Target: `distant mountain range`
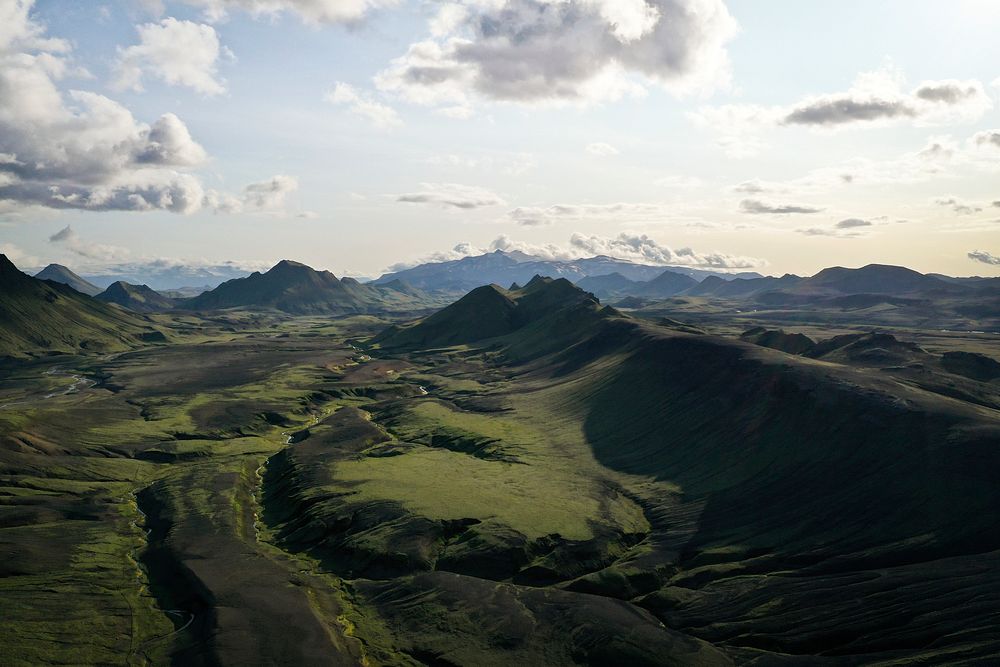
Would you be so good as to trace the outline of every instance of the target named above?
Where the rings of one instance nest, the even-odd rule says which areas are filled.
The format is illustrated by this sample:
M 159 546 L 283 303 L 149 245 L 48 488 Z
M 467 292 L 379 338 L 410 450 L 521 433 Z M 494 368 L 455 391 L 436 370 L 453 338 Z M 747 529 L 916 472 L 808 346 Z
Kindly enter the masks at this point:
M 283 260 L 265 273 L 255 272 L 248 277 L 230 280 L 212 290 L 190 299 L 176 302 L 178 307 L 188 310 L 214 310 L 232 308 L 260 308 L 273 309 L 296 315 L 331 315 L 388 311 L 418 310 L 445 304 L 432 298 L 420 290 L 397 280 L 377 285 L 363 284 L 351 278 L 339 279 L 328 271 L 319 271 L 298 262 Z
M 444 262 L 422 264 L 409 269 L 386 274 L 375 280 L 372 284 L 384 284 L 397 279 L 424 290 L 437 291 L 464 292 L 486 284 L 510 285 L 527 283 L 534 275 L 569 279 L 572 283 L 590 277 L 618 274 L 629 280 L 645 282 L 656 278 L 666 270 L 698 280 L 714 275 L 727 280 L 738 278 L 761 278 L 760 274 L 752 272 L 730 274 L 693 268 L 644 265 L 604 256 L 565 261 L 548 260 L 517 252 L 497 251 L 491 253 Z
M 196 266 L 155 262 L 151 263 L 115 266 L 113 271 L 92 274 L 88 272 L 82 273 L 85 279 L 101 288 L 105 288 L 116 282 L 122 281 L 131 284 L 144 284 L 155 290 L 173 290 L 203 286 L 210 289 L 219 285 L 228 280 L 244 277 L 250 274 L 250 270 L 235 264 L 225 263 L 208 266 Z
M 1000 286 L 1000 282 L 989 279 L 959 279 L 923 274 L 904 267 L 873 264 L 857 269 L 834 267 L 825 269 L 811 277 L 801 277 L 790 274 L 779 277 L 738 277 L 727 279 L 717 276 L 709 276 L 698 282 L 669 269 L 652 281 L 637 281 L 629 279 L 619 273 L 581 279 L 577 284 L 603 298 L 631 296 L 639 297 L 696 296 L 710 296 L 724 298 L 745 298 L 771 293 L 802 297 L 811 297 L 871 294 L 902 296 L 931 295 L 960 295 Z

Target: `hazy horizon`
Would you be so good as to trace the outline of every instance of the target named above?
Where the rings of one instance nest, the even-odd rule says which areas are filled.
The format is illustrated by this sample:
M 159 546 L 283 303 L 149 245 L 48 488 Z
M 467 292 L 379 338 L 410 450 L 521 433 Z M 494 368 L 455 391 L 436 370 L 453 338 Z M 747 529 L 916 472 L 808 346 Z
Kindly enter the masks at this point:
M 891 264 L 952 275 L 1000 276 L 1000 98 L 1000 5 L 982 1 L 846 2 L 830 8 L 785 1 L 764 4 L 744 0 L 395 2 L 391 0 L 146 0 L 82 3 L 63 0 L 4 0 L 0 2 L 0 250 L 22 269 L 61 263 L 84 275 L 118 266 L 226 266 L 255 271 L 289 258 L 342 275 L 377 276 L 390 268 L 504 249 L 556 259 L 606 255 L 643 263 L 810 276 L 825 267 Z

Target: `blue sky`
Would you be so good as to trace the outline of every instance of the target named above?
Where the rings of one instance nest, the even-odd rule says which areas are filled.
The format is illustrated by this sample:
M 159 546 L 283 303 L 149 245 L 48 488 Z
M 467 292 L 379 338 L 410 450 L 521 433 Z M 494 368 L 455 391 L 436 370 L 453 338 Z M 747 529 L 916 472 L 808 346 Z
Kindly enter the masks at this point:
M 230 261 L 255 269 L 287 256 L 342 274 L 376 275 L 390 265 L 511 247 L 558 258 L 602 253 L 648 262 L 808 275 L 825 266 L 884 262 L 955 274 L 1000 275 L 1000 4 L 984 0 L 809 3 L 773 0 L 488 0 L 457 3 L 328 0 L 188 0 L 92 2 L 0 0 L 0 17 L 13 17 L 0 41 L 0 247 L 24 268 L 56 261 L 87 271 L 159 261 L 208 265 Z M 89 91 L 102 112 L 70 91 Z M 95 155 L 115 166 L 95 169 Z

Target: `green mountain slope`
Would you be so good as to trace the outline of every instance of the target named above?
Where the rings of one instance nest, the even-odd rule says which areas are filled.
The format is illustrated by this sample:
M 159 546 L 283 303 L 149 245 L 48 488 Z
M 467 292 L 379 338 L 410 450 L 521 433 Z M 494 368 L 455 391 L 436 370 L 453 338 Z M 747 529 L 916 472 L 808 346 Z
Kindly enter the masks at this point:
M 614 487 L 640 505 L 650 528 L 639 543 L 583 573 L 573 568 L 580 562 L 561 555 L 530 561 L 522 537 L 495 529 L 487 536 L 456 539 L 497 563 L 514 563 L 513 581 L 559 581 L 561 589 L 622 599 L 655 616 L 667 627 L 724 650 L 736 663 L 791 664 L 808 656 L 837 656 L 847 664 L 898 661 L 984 660 L 1000 649 L 994 621 L 1000 613 L 1000 535 L 993 529 L 1000 517 L 1000 491 L 992 473 L 1000 467 L 1000 411 L 962 395 L 976 380 L 935 383 L 927 374 L 940 365 L 956 364 L 884 334 L 851 335 L 816 344 L 802 337 L 753 331 L 755 344 L 622 317 L 592 308 L 583 316 L 584 292 L 559 304 L 547 301 L 544 314 L 514 326 L 522 295 L 495 289 L 493 296 L 464 300 L 415 326 L 385 334 L 385 340 L 438 345 L 456 340 L 433 335 L 449 323 L 475 325 L 479 306 L 506 315 L 500 325 L 472 331 L 481 338 L 453 364 L 459 370 L 478 348 L 512 389 L 462 406 L 503 406 L 505 421 L 544 432 L 544 442 L 569 458 L 578 447 L 587 448 Z M 994 375 L 979 357 L 951 371 L 981 377 L 985 396 Z M 395 407 L 380 417 L 394 429 L 411 429 L 415 408 L 401 420 Z M 760 346 L 775 343 L 823 357 L 815 360 Z M 375 464 L 402 478 L 406 457 Z M 587 553 L 602 552 L 596 537 L 578 548 Z M 496 435 L 487 445 L 502 452 L 506 440 Z M 508 449 L 528 459 L 541 449 Z M 439 447 L 456 447 L 451 440 L 429 437 Z M 397 492 L 385 486 L 381 498 L 392 500 Z M 910 365 L 873 373 L 887 363 Z M 553 508 L 539 500 L 539 517 Z
M 174 308 L 175 304 L 173 300 L 162 295 L 145 285 L 133 285 L 122 281 L 118 281 L 109 286 L 106 290 L 99 294 L 95 298 L 106 303 L 113 303 L 133 311 L 144 313 L 165 311 Z
M 4 256 L 0 254 L 0 356 L 18 357 L 62 353 L 108 352 L 122 350 L 141 343 L 144 338 L 163 337 L 143 319 L 97 301 L 65 285 L 36 279 L 21 272 Z
M 556 320 L 570 311 L 595 315 L 601 308 L 596 298 L 580 289 L 564 278 L 554 279 L 536 276 L 526 285 L 508 291 L 494 284 L 476 288 L 454 303 L 428 317 L 409 326 L 392 326 L 372 341 L 384 348 L 421 348 L 444 347 L 477 342 L 521 332 L 521 343 L 528 343 L 540 326 L 543 330 L 553 328 Z M 545 334 L 551 336 L 552 330 Z
M 59 264 L 52 263 L 39 272 L 34 277 L 40 280 L 49 280 L 67 285 L 80 292 L 89 296 L 94 296 L 98 294 L 103 290 L 79 276 L 67 267 Z

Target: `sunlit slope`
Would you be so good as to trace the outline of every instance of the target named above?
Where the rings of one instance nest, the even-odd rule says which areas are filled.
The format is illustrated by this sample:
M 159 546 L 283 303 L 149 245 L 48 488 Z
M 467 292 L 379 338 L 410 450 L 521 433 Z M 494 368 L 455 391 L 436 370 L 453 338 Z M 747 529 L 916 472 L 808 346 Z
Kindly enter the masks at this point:
M 174 308 L 173 300 L 162 295 L 145 285 L 134 285 L 121 281 L 117 281 L 95 297 L 98 300 L 119 305 L 130 310 L 143 313 L 164 311 Z
M 144 340 L 162 339 L 162 335 L 142 319 L 97 301 L 65 285 L 34 279 L 22 273 L 4 256 L 0 254 L 0 356 L 19 356 L 64 353 L 109 352 L 125 349 L 140 343 Z

